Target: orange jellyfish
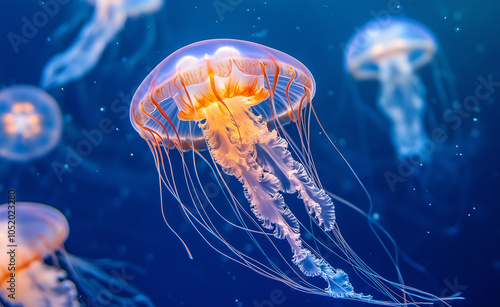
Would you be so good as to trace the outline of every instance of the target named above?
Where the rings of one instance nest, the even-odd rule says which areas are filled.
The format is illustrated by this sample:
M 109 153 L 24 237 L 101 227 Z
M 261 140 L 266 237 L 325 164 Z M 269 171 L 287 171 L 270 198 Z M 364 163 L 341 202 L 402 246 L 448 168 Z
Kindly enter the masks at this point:
M 58 54 L 51 58 L 45 66 L 42 74 L 41 87 L 47 89 L 59 86 L 63 86 L 68 83 L 79 79 L 90 71 L 98 62 L 105 48 L 109 43 L 123 28 L 128 17 L 157 11 L 162 5 L 163 0 L 147 0 L 143 1 L 127 0 L 90 0 L 95 6 L 95 10 L 91 20 L 87 23 L 79 34 L 71 47 L 63 53 Z
M 41 157 L 51 151 L 58 143 L 60 139 L 62 130 L 62 117 L 61 112 L 57 103 L 51 96 L 42 90 L 36 87 L 28 85 L 19 85 L 6 88 L 0 91 L 0 156 L 15 161 L 30 161 Z
M 430 301 L 440 300 L 432 295 L 385 279 L 367 266 L 354 252 L 343 238 L 336 222 L 335 209 L 332 199 L 322 186 L 317 174 L 309 145 L 310 129 L 309 119 L 316 116 L 311 103 L 315 93 L 315 81 L 310 71 L 296 59 L 282 52 L 254 43 L 236 40 L 222 39 L 198 42 L 180 49 L 169 56 L 148 75 L 134 95 L 130 110 L 132 125 L 147 142 L 153 154 L 160 179 L 172 195 L 177 199 L 186 218 L 207 243 L 220 253 L 266 277 L 283 282 L 293 288 L 307 293 L 363 301 L 376 304 L 398 306 L 412 302 L 414 298 Z M 326 260 L 336 254 L 381 293 L 385 294 L 390 301 L 355 292 L 346 272 Z M 162 201 L 163 216 L 168 226 L 174 228 L 168 220 L 169 203 Z M 300 210 L 288 194 L 295 194 L 303 203 L 305 210 Z M 244 189 L 236 189 L 230 179 L 236 177 Z M 246 237 L 253 247 L 241 246 Z M 211 185 L 210 178 L 216 178 L 217 186 Z M 286 123 L 293 123 L 291 130 L 285 129 Z M 298 144 L 292 140 L 292 134 L 298 138 Z M 181 239 L 190 256 L 191 252 Z
M 85 306 L 154 306 L 149 299 L 118 277 L 109 276 L 94 265 L 65 252 L 63 245 L 69 234 L 69 225 L 63 214 L 54 208 L 40 203 L 16 202 L 12 200 L 7 204 L 0 205 L 0 245 L 7 250 L 0 254 L 0 296 L 4 302 L 17 306 L 31 307 L 46 306 L 81 306 L 78 298 L 82 299 Z M 59 264 L 64 264 L 72 277 L 73 281 L 69 279 L 68 274 Z M 78 287 L 87 297 L 78 294 L 75 282 Z M 118 296 L 119 292 L 127 293 L 129 297 Z M 10 190 L 9 195 L 14 195 Z

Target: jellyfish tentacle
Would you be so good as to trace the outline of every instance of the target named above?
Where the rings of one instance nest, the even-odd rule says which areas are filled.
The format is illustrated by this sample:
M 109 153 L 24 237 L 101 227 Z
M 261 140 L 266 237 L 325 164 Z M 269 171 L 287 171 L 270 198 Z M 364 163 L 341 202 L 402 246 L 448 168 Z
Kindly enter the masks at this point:
M 228 125 L 227 123 L 232 122 L 231 115 L 222 113 L 221 110 L 211 105 L 207 111 L 207 121 L 201 125 L 208 143 L 208 145 L 214 158 L 227 174 L 235 176 L 243 183 L 245 190 L 245 195 L 252 205 L 252 211 L 263 222 L 263 226 L 268 229 L 272 229 L 275 224 L 275 236 L 278 238 L 292 237 L 298 233 L 299 227 L 298 221 L 285 204 L 282 195 L 278 192 L 281 188 L 280 182 L 274 175 L 264 172 L 255 162 L 255 154 L 252 148 L 252 144 L 248 143 L 249 138 L 242 136 L 248 129 L 241 130 L 242 138 L 241 140 L 235 125 Z M 243 147 L 233 146 L 241 141 L 243 142 Z M 220 116 L 225 116 L 224 120 L 220 120 Z
M 95 6 L 96 6 L 91 20 L 86 24 L 69 49 L 52 57 L 45 66 L 42 74 L 41 87 L 48 89 L 63 85 L 76 80 L 87 74 L 96 65 L 109 42 L 122 30 L 129 16 L 137 16 L 141 14 L 151 13 L 159 9 L 162 4 L 162 0 L 151 0 L 149 1 L 132 1 L 129 3 L 121 1 L 96 1 Z
M 103 8 L 98 5 L 96 12 L 91 21 L 87 24 L 71 47 L 63 53 L 55 55 L 46 65 L 43 72 L 41 84 L 42 88 L 52 88 L 58 86 L 62 86 L 81 77 L 90 71 L 100 59 L 102 53 L 110 40 L 122 29 L 127 17 L 124 11 L 118 7 Z
M 324 223 L 328 220 L 328 227 L 335 225 L 334 207 L 330 197 L 316 187 L 315 183 L 311 180 L 300 163 L 294 160 L 287 148 L 287 142 L 283 139 L 278 137 L 275 130 L 270 131 L 260 118 L 252 113 L 249 106 L 228 99 L 225 108 L 221 108 L 215 103 L 205 108 L 206 121 L 199 124 L 203 132 L 209 149 L 214 159 L 222 168 L 224 172 L 237 178 L 243 184 L 245 196 L 249 202 L 253 213 L 266 229 L 273 230 L 273 235 L 279 239 L 286 239 L 293 252 L 292 262 L 297 265 L 303 274 L 309 277 L 321 276 L 328 284 L 325 292 L 334 297 L 346 297 L 364 300 L 370 300 L 371 296 L 355 293 L 346 273 L 339 269 L 335 269 L 318 254 L 314 254 L 303 244 L 300 233 L 300 223 L 285 203 L 281 191 L 291 193 L 299 190 L 299 197 L 303 199 L 310 213 L 315 212 L 316 216 Z M 291 184 L 286 188 L 282 185 L 282 181 L 276 176 L 285 176 Z M 268 158 L 261 159 L 258 155 L 265 152 Z M 262 163 L 266 160 L 271 160 L 275 163 Z M 282 174 L 273 171 L 278 169 Z M 321 215 L 325 214 L 326 220 Z M 243 146 L 234 146 L 238 144 Z
M 155 307 L 149 298 L 127 280 L 127 277 L 134 276 L 129 274 L 141 273 L 142 269 L 123 262 L 109 259 L 105 259 L 89 262 L 73 255 L 66 254 L 61 260 L 71 268 L 70 275 L 75 281 L 83 293 L 85 293 L 85 302 L 84 306 L 97 306 L 101 305 L 116 306 L 127 306 L 136 307 L 140 306 L 149 307 Z M 101 296 L 95 294 L 106 290 L 105 286 L 113 283 L 113 288 L 108 289 L 105 302 Z M 121 291 L 113 292 L 113 289 L 117 289 Z
M 309 214 L 314 216 L 320 226 L 323 225 L 326 231 L 332 230 L 335 224 L 335 208 L 331 198 L 327 195 L 323 189 L 319 189 L 315 182 L 310 178 L 302 164 L 294 160 L 290 152 L 287 148 L 287 143 L 285 139 L 277 138 L 266 144 L 258 144 L 259 152 L 263 154 L 260 157 L 260 162 L 274 174 L 280 173 L 286 177 L 280 176 L 281 179 L 286 180 L 289 184 L 289 188 L 283 191 L 290 193 L 298 192 L 298 196 L 304 203 Z
M 78 307 L 80 304 L 77 299 L 78 295 L 76 287 L 72 281 L 68 280 L 66 272 L 55 267 L 49 266 L 41 262 L 32 262 L 28 267 L 16 273 L 18 282 L 16 283 L 17 293 L 14 300 L 9 298 L 6 287 L 0 288 L 0 294 L 10 303 L 20 303 L 25 306 L 39 306 L 42 302 L 46 306 L 59 306 Z
M 258 162 L 267 170 L 280 177 L 281 182 L 289 182 L 288 187 L 281 190 L 287 193 L 291 193 L 298 192 L 298 197 L 303 200 L 307 210 L 310 215 L 317 220 L 319 226 L 323 226 L 326 231 L 332 231 L 335 225 L 335 209 L 332 199 L 327 195 L 323 189 L 319 189 L 315 182 L 310 178 L 302 164 L 294 160 L 287 148 L 287 143 L 285 139 L 277 137 L 269 139 L 267 143 L 260 143 L 256 144 L 257 152 L 260 152 Z M 352 285 L 350 284 L 348 276 L 344 271 L 334 268 L 323 259 L 314 255 L 307 249 L 302 246 L 303 258 L 301 259 L 294 258 L 294 262 L 306 276 L 320 276 L 327 281 L 328 286 L 325 290 L 328 294 L 334 297 L 349 297 L 364 300 L 370 300 L 372 296 L 355 293 Z

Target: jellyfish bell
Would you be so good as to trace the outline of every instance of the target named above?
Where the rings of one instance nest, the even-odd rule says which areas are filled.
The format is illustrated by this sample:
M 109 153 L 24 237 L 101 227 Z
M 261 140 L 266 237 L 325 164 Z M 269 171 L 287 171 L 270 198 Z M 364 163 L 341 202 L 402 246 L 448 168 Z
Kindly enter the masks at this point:
M 149 299 L 117 276 L 109 276 L 94 265 L 66 253 L 64 249 L 64 244 L 69 234 L 69 225 L 63 214 L 53 207 L 39 203 L 11 201 L 7 204 L 0 205 L 0 227 L 6 231 L 0 231 L 0 244 L 6 247 L 8 252 L 0 253 L 0 298 L 4 301 L 15 306 L 34 307 L 40 306 L 41 302 L 48 306 L 69 306 L 74 307 L 82 305 L 79 299 L 87 299 L 86 303 L 93 306 L 98 305 L 124 306 L 126 302 L 128 306 L 153 306 Z M 105 292 L 106 286 L 111 284 L 116 287 Z M 120 297 L 119 294 L 129 293 L 130 297 Z M 64 269 L 58 264 L 65 264 Z M 81 289 L 80 295 L 76 289 Z M 105 303 L 104 299 L 98 295 L 105 296 Z
M 232 40 L 214 40 L 194 44 L 176 51 L 161 63 L 143 82 L 134 96 L 131 106 L 131 123 L 142 136 L 153 128 L 156 136 L 165 140 L 168 147 L 175 147 L 183 149 L 206 148 L 205 138 L 197 122 L 205 119 L 214 110 L 213 106 L 222 106 L 229 111 L 239 105 L 247 109 L 251 107 L 261 115 L 263 123 L 277 120 L 283 124 L 298 116 L 301 106 L 306 104 L 306 99 L 313 96 L 315 91 L 315 84 L 311 74 L 300 62 L 278 51 L 271 49 L 267 50 L 256 44 Z M 274 94 L 269 92 L 265 86 L 273 86 L 277 89 Z M 271 107 L 269 97 L 271 93 L 277 97 Z M 274 78 L 275 71 L 280 69 L 280 78 Z M 262 75 L 263 71 L 269 71 L 267 80 Z M 282 59 L 289 58 L 291 65 Z M 292 65 L 296 65 L 299 69 L 293 70 Z M 261 58 L 267 61 L 253 60 Z M 225 44 L 231 43 L 230 47 Z M 217 89 L 212 91 L 212 87 Z
M 0 156 L 13 161 L 20 161 L 24 162 L 38 159 L 53 150 L 59 142 L 62 130 L 62 117 L 61 112 L 57 103 L 51 96 L 42 90 L 36 87 L 28 85 L 18 85 L 6 88 L 0 91 Z
M 433 33 L 425 26 L 415 21 L 405 18 L 391 17 L 390 21 L 382 22 L 377 19 L 369 22 L 357 31 L 348 41 L 345 53 L 345 67 L 355 78 L 360 80 L 367 79 L 379 80 L 386 70 L 397 70 L 401 67 L 393 61 L 404 61 L 408 64 L 402 67 L 402 73 L 409 73 L 405 68 L 410 67 L 415 70 L 430 62 L 433 58 L 438 48 L 438 43 Z
M 315 81 L 310 71 L 296 59 L 282 52 L 251 42 L 227 39 L 200 41 L 180 49 L 166 58 L 147 76 L 135 93 L 130 109 L 131 123 L 148 144 L 153 154 L 161 182 L 178 201 L 182 212 L 207 243 L 221 254 L 265 276 L 282 282 L 297 290 L 314 294 L 394 306 L 419 298 L 431 301 L 439 299 L 429 294 L 386 280 L 365 265 L 344 240 L 336 222 L 335 209 L 331 196 L 322 187 L 315 168 L 309 144 L 309 118 L 316 115 L 311 103 L 315 93 Z M 391 298 L 393 302 L 379 300 L 355 291 L 349 280 L 347 273 L 327 262 L 318 245 L 325 244 L 318 238 L 318 232 L 326 235 L 343 253 L 343 258 L 376 289 Z M 284 194 L 295 194 L 303 203 L 306 210 L 299 212 L 285 199 Z M 213 193 L 207 189 L 207 169 L 214 175 L 221 193 Z M 261 252 L 262 259 L 245 253 L 247 246 L 241 246 L 245 237 Z M 241 194 L 226 181 L 227 176 L 237 178 L 243 188 Z M 284 126 L 292 122 L 300 141 L 295 143 Z M 168 207 L 162 200 L 163 217 L 168 226 L 175 231 L 169 222 Z M 223 229 L 228 225 L 242 234 L 238 236 L 227 235 Z M 328 249 L 328 255 L 336 253 Z
M 26 181 L 36 180 L 38 185 L 29 187 L 30 195 L 40 194 L 46 196 L 48 191 L 57 194 L 63 187 L 62 182 L 67 179 L 89 182 L 89 175 L 95 175 L 100 166 L 96 164 L 91 153 L 93 146 L 116 148 L 114 143 L 101 142 L 101 136 L 105 133 L 99 125 L 91 129 L 85 129 L 69 114 L 63 115 L 58 101 L 44 90 L 32 85 L 14 85 L 0 89 L 0 183 L 0 192 L 9 187 L 21 189 Z M 111 185 L 109 177 L 94 176 L 92 180 L 95 184 L 100 185 L 105 183 Z M 38 180 L 40 176 L 44 176 L 44 180 Z
M 356 80 L 375 80 L 379 82 L 380 86 L 377 103 L 379 109 L 391 123 L 391 132 L 392 140 L 398 156 L 405 157 L 422 153 L 429 144 L 430 140 L 425 126 L 425 119 L 426 109 L 430 108 L 426 100 L 426 88 L 421 78 L 417 73 L 420 68 L 433 62 L 433 75 L 436 88 L 441 104 L 439 114 L 443 113 L 449 105 L 453 90 L 450 80 L 440 81 L 438 75 L 444 78 L 449 77 L 434 64 L 439 57 L 439 45 L 435 36 L 430 29 L 418 22 L 407 18 L 397 17 L 392 17 L 388 20 L 374 19 L 359 29 L 349 40 L 346 47 L 344 57 L 344 70 Z

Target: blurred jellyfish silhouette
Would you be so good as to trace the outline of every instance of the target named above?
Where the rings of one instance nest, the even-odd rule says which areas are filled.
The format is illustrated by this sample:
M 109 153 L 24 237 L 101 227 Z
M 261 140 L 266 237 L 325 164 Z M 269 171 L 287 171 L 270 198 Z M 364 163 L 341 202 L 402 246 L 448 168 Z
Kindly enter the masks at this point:
M 54 99 L 48 94 L 42 90 L 36 87 L 28 85 L 19 85 L 6 88 L 0 91 L 0 157 L 8 159 L 12 161 L 25 162 L 34 160 L 43 156 L 55 148 L 60 139 L 62 128 L 62 116 L 58 105 Z
M 422 80 L 417 74 L 418 69 L 429 63 L 436 63 L 434 60 L 439 49 L 438 43 L 434 35 L 428 28 L 416 21 L 406 18 L 392 17 L 388 19 L 375 19 L 369 22 L 359 29 L 349 40 L 346 47 L 344 61 L 346 71 L 356 80 L 379 80 L 380 86 L 377 102 L 379 109 L 388 119 L 391 123 L 391 133 L 392 141 L 398 155 L 404 157 L 410 156 L 422 152 L 429 140 L 424 121 L 424 115 L 428 106 L 425 98 L 426 94 L 426 89 Z M 444 78 L 444 70 L 437 65 L 433 65 L 433 73 L 437 92 L 442 104 L 449 104 L 449 94 L 453 87 L 449 81 L 446 85 L 440 80 Z
M 178 202 L 185 217 L 211 247 L 231 259 L 266 277 L 282 282 L 295 289 L 307 293 L 391 306 L 412 305 L 417 301 L 443 301 L 434 295 L 403 285 L 401 277 L 398 282 L 389 281 L 367 266 L 351 248 L 342 235 L 338 225 L 333 200 L 344 201 L 323 188 L 313 159 L 309 139 L 312 119 L 316 114 L 311 103 L 317 89 L 311 72 L 298 60 L 282 52 L 251 42 L 225 39 L 198 42 L 177 50 L 157 66 L 144 80 L 134 95 L 130 109 L 131 122 L 138 133 L 144 138 L 152 152 L 161 181 Z M 334 266 L 334 254 L 347 262 L 362 279 L 384 296 L 380 299 L 354 291 L 348 274 L 342 269 Z M 252 254 L 244 242 L 254 245 L 257 254 Z M 162 204 L 164 218 L 168 225 L 167 207 Z M 240 184 L 233 185 L 228 181 L 235 177 Z M 298 205 L 288 194 L 294 195 L 300 200 Z M 223 230 L 228 227 L 235 231 L 232 235 Z M 210 182 L 210 177 L 216 178 L 216 183 Z M 392 261 L 398 273 L 397 261 Z M 292 123 L 287 131 L 283 126 Z
M 104 50 L 109 43 L 123 28 L 128 17 L 155 12 L 160 9 L 163 0 L 90 0 L 95 7 L 93 15 L 91 19 L 83 28 L 70 48 L 62 53 L 56 55 L 48 61 L 42 73 L 41 87 L 47 89 L 64 85 L 70 82 L 77 80 L 89 72 L 98 62 Z
M 465 159 L 457 159 L 458 146 L 463 140 L 463 130 L 460 123 L 455 120 L 455 106 L 457 96 L 452 73 L 445 57 L 435 36 L 429 28 L 414 20 L 407 18 L 390 16 L 390 18 L 378 18 L 370 21 L 360 28 L 349 40 L 346 46 L 344 61 L 350 93 L 356 113 L 343 116 L 358 122 L 360 150 L 363 154 L 362 163 L 368 166 L 360 169 L 380 171 L 383 175 L 391 194 L 397 192 L 398 200 L 406 205 L 390 207 L 391 212 L 396 212 L 416 229 L 422 228 L 422 233 L 426 233 L 430 228 L 435 233 L 439 232 L 449 235 L 455 235 L 464 221 L 466 204 L 466 183 L 470 169 Z M 369 131 L 367 122 L 383 131 L 390 130 L 392 143 L 398 157 L 396 165 L 393 159 L 388 160 L 386 146 L 368 149 L 364 145 L 372 141 L 378 144 L 385 142 L 377 137 L 368 137 Z M 374 80 L 379 82 L 377 102 L 378 110 L 363 101 L 375 100 L 374 91 L 369 87 L 374 84 L 366 81 L 363 85 L 353 80 Z M 432 214 L 422 208 L 421 203 L 443 204 L 439 206 L 433 206 Z M 411 242 L 417 249 L 423 245 L 417 245 L 418 238 Z M 422 237 L 420 241 L 425 242 L 426 238 Z M 352 107 L 344 104 L 343 108 Z
M 99 157 L 95 154 L 91 155 L 92 149 L 98 147 L 108 150 L 116 149 L 116 142 L 104 142 L 104 132 L 98 128 L 81 127 L 67 114 L 63 117 L 59 105 L 53 97 L 41 89 L 31 85 L 16 85 L 0 89 L 0 193 L 9 188 L 21 188 L 27 180 L 36 180 L 37 184 L 29 188 L 30 195 L 34 196 L 38 192 L 45 197 L 51 194 L 55 196 L 60 193 L 60 189 L 69 187 L 59 185 L 67 178 L 79 181 L 88 186 L 89 175 L 93 177 L 92 183 L 101 186 L 105 184 L 112 188 L 117 188 L 108 177 L 97 176 L 96 170 L 103 170 L 102 163 L 98 162 Z M 120 167 L 123 160 L 115 159 L 103 166 L 115 175 L 119 172 L 123 177 L 140 176 L 139 172 L 132 168 L 126 168 Z M 123 110 L 121 116 L 127 117 L 128 100 L 121 102 Z M 109 126 L 106 133 L 113 131 L 115 127 Z M 36 178 L 43 176 L 43 180 Z
M 63 214 L 54 208 L 40 203 L 20 202 L 10 202 L 0 206 L 0 244 L 8 249 L 0 255 L 0 296 L 4 302 L 17 306 L 29 307 L 52 306 L 153 306 L 152 302 L 144 295 L 125 281 L 120 275 L 123 271 L 115 272 L 110 276 L 96 266 L 77 257 L 67 254 L 63 245 L 69 235 L 69 225 Z M 112 264 L 117 267 L 124 263 L 116 262 Z

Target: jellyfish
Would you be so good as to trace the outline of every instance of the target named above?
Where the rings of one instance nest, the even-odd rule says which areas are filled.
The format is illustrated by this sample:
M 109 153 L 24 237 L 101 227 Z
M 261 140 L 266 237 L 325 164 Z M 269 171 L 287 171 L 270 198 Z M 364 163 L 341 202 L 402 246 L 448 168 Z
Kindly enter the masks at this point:
M 143 294 L 120 278 L 117 273 L 115 278 L 107 274 L 96 266 L 79 258 L 66 253 L 63 245 L 69 235 L 69 226 L 67 220 L 61 212 L 50 206 L 38 203 L 26 202 L 16 202 L 14 191 L 9 190 L 9 203 L 0 205 L 0 243 L 8 250 L 0 254 L 0 296 L 4 302 L 17 306 L 31 307 L 44 306 L 105 306 L 153 306 L 152 302 Z M 64 263 L 74 280 L 69 279 L 68 272 L 61 268 Z M 128 293 L 129 297 L 121 297 L 117 295 L 121 293 Z M 87 297 L 79 295 L 77 288 L 81 290 Z M 79 302 L 79 297 L 85 301 Z
M 92 0 L 91 2 L 95 4 L 95 10 L 91 20 L 87 23 L 79 34 L 71 47 L 64 52 L 56 55 L 49 60 L 45 66 L 42 73 L 41 87 L 47 89 L 65 85 L 70 82 L 77 80 L 86 74 L 96 65 L 100 58 L 102 53 L 111 40 L 122 30 L 128 17 L 155 12 L 162 6 L 162 0 L 148 0 L 144 1 L 128 0 Z
M 391 138 L 397 154 L 402 157 L 406 157 L 421 153 L 429 142 L 429 136 L 424 125 L 424 116 L 427 105 L 425 97 L 426 91 L 424 84 L 417 73 L 418 69 L 424 66 L 433 60 L 438 49 L 438 43 L 434 35 L 428 28 L 416 21 L 406 18 L 392 17 L 387 20 L 375 19 L 369 22 L 358 30 L 348 41 L 344 59 L 345 69 L 355 80 L 377 80 L 381 83 L 377 100 L 378 107 L 391 123 Z
M 130 109 L 131 123 L 152 151 L 160 181 L 177 201 L 185 217 L 208 244 L 218 252 L 262 275 L 284 283 L 297 290 L 313 294 L 393 306 L 410 303 L 415 298 L 429 301 L 440 300 L 435 296 L 386 279 L 367 266 L 355 253 L 343 238 L 338 225 L 332 195 L 322 187 L 309 146 L 310 118 L 316 116 L 311 103 L 315 93 L 315 81 L 310 71 L 299 61 L 284 53 L 256 43 L 227 39 L 217 39 L 198 42 L 179 49 L 164 60 L 145 78 L 133 97 Z M 337 249 L 343 253 L 343 259 L 378 291 L 388 296 L 390 300 L 378 299 L 355 291 L 346 272 L 327 261 L 328 256 L 338 253 Z M 173 225 L 168 214 L 171 203 L 161 200 L 164 220 L 184 245 L 191 258 L 192 253 Z M 258 256 L 240 245 L 247 235 L 250 239 Z M 295 194 L 302 202 L 306 210 L 300 210 L 287 194 Z M 292 122 L 295 129 L 288 130 L 283 126 Z M 322 235 L 335 244 L 335 248 L 325 242 Z M 235 177 L 240 184 L 235 185 L 230 181 Z M 211 178 L 216 178 L 217 186 L 210 183 Z M 227 233 L 226 226 L 237 232 Z M 299 141 L 294 143 L 293 134 Z
M 0 157 L 13 161 L 31 161 L 41 157 L 53 150 L 60 140 L 62 128 L 62 116 L 58 105 L 54 99 L 48 94 L 42 90 L 36 87 L 28 85 L 18 85 L 3 89 L 0 93 Z

